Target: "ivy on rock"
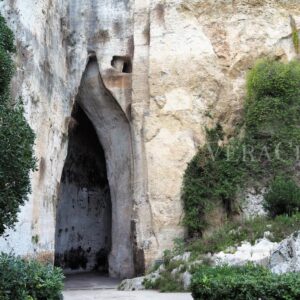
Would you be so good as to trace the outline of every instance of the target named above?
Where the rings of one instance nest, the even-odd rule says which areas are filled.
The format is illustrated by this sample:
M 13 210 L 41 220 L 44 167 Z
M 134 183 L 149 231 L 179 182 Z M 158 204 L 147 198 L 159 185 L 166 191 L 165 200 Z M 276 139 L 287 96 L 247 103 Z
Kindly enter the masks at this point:
M 298 181 L 297 164 L 299 158 L 300 124 L 300 61 L 293 61 L 287 64 L 277 61 L 267 59 L 258 62 L 249 73 L 247 79 L 247 95 L 244 107 L 244 115 L 243 122 L 238 126 L 237 135 L 224 144 L 224 134 L 220 125 L 207 131 L 207 143 L 198 152 L 189 164 L 186 170 L 183 181 L 182 196 L 184 202 L 185 214 L 184 224 L 188 227 L 190 235 L 201 235 L 209 225 L 207 218 L 208 212 L 216 206 L 222 206 L 227 213 L 229 218 L 238 213 L 239 199 L 248 188 L 258 188 L 269 187 L 276 176 L 284 176 L 286 181 L 293 180 Z

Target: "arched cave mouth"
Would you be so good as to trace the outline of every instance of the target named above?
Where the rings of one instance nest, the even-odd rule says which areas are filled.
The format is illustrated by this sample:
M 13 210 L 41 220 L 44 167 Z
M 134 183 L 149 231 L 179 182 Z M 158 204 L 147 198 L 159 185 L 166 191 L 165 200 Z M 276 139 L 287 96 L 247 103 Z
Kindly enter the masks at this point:
M 130 123 L 122 108 L 111 92 L 105 87 L 99 68 L 97 58 L 94 56 L 89 59 L 81 80 L 70 124 L 68 153 L 62 176 L 58 198 L 56 225 L 56 265 L 61 266 L 67 273 L 96 270 L 101 271 L 108 271 L 110 276 L 116 278 L 129 278 L 135 275 L 135 241 L 136 231 L 133 219 L 133 188 L 132 175 L 134 171 L 131 129 Z
M 56 226 L 56 234 L 55 265 L 61 267 L 66 274 L 82 272 L 98 271 L 102 273 L 107 273 L 109 269 L 108 257 L 111 250 L 112 210 L 109 185 L 107 177 L 106 162 L 104 152 L 93 125 L 81 107 L 76 103 L 73 110 L 71 121 L 69 127 L 69 138 L 68 153 L 63 170 L 58 198 Z

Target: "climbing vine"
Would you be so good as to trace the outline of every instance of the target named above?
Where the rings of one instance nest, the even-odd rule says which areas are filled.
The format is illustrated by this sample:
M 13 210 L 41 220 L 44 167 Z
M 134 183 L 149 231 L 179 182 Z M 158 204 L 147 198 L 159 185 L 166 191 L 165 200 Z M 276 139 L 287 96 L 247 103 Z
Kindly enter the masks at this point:
M 292 31 L 292 39 L 295 50 L 297 54 L 300 54 L 300 47 L 299 34 L 297 26 L 295 20 L 291 15 L 290 17 L 290 23 Z
M 3 234 L 6 228 L 11 228 L 17 220 L 17 215 L 20 206 L 24 204 L 30 191 L 30 179 L 29 174 L 35 167 L 35 159 L 33 153 L 34 136 L 33 132 L 24 118 L 24 111 L 21 103 L 13 106 L 13 102 L 10 95 L 10 82 L 14 72 L 14 67 L 12 55 L 15 51 L 14 42 L 14 37 L 12 32 L 8 27 L 4 18 L 0 15 L 0 235 Z
M 249 73 L 247 79 L 247 95 L 244 107 L 244 121 L 238 128 L 238 134 L 227 143 L 223 143 L 224 135 L 221 125 L 217 125 L 215 129 L 207 130 L 207 144 L 200 148 L 198 152 L 189 164 L 184 175 L 182 194 L 185 210 L 184 224 L 188 227 L 190 235 L 201 234 L 209 225 L 206 215 L 215 205 L 220 205 L 226 209 L 229 217 L 235 214 L 238 208 L 238 198 L 250 187 L 260 188 L 268 186 L 274 177 L 283 175 L 289 178 L 297 179 L 296 163 L 299 159 L 300 123 L 300 63 L 296 61 L 286 64 L 271 60 L 264 60 L 258 62 Z

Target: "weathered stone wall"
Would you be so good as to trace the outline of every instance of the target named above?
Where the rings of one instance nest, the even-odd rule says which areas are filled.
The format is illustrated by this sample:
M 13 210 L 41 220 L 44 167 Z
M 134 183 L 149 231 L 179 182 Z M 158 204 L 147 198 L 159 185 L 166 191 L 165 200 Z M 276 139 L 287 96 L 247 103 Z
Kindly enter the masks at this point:
M 40 167 L 32 176 L 32 193 L 30 200 L 22 210 L 16 232 L 9 232 L 9 239 L 1 241 L 1 249 L 13 249 L 20 254 L 38 253 L 52 258 L 54 252 L 55 210 L 60 179 L 67 152 L 67 129 L 74 101 L 90 54 L 95 53 L 104 85 L 117 102 L 130 122 L 132 162 L 131 184 L 132 188 L 132 205 L 131 220 L 134 261 L 139 270 L 143 268 L 143 260 L 147 266 L 161 255 L 163 250 L 171 246 L 174 238 L 183 236 L 184 231 L 180 223 L 183 213 L 180 192 L 182 176 L 187 163 L 205 140 L 205 126 L 211 126 L 218 121 L 222 123 L 227 134 L 231 134 L 235 124 L 241 115 L 246 72 L 258 58 L 268 56 L 289 61 L 296 56 L 291 37 L 289 15 L 293 15 L 300 29 L 300 5 L 298 0 L 140 0 L 97 1 L 93 0 L 39 0 L 5 0 L 1 5 L 1 10 L 16 34 L 18 53 L 16 57 L 17 71 L 13 86 L 14 94 L 23 96 L 27 117 L 36 134 L 36 153 Z M 34 236 L 39 236 L 38 243 L 31 242 Z
M 296 1 L 273 1 L 186 0 L 182 1 L 151 1 L 150 12 L 149 81 L 150 92 L 148 113 L 145 117 L 145 143 L 148 165 L 150 202 L 152 208 L 153 222 L 160 249 L 166 248 L 179 231 L 177 226 L 182 215 L 182 208 L 179 198 L 183 171 L 199 145 L 203 144 L 205 139 L 204 130 L 205 126 L 211 126 L 218 121 L 222 124 L 227 134 L 232 134 L 236 122 L 241 116 L 243 99 L 245 94 L 245 80 L 246 72 L 258 58 L 269 56 L 285 60 L 294 58 L 296 53 L 292 43 L 289 15 L 293 15 L 300 28 L 300 4 Z

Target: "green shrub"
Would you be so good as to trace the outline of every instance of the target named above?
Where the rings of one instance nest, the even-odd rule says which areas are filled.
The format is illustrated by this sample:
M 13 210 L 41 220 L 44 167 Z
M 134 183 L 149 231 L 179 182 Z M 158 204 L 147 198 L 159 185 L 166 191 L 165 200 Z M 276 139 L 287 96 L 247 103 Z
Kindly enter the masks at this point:
M 63 286 L 63 279 L 64 277 L 61 270 L 50 265 L 46 266 L 39 263 L 33 260 L 27 260 L 5 254 L 0 254 L 0 300 L 56 300 L 60 299 Z
M 205 266 L 199 267 L 193 276 L 191 287 L 193 296 L 195 300 L 217 300 L 221 299 L 226 300 L 260 300 L 285 300 L 300 299 L 300 275 L 297 273 L 293 273 L 282 275 L 275 275 L 265 268 L 251 265 L 241 267 L 232 267 L 226 266 L 213 268 Z
M 9 91 L 9 85 L 14 71 L 14 67 L 12 61 L 11 56 L 15 49 L 13 42 L 13 33 L 7 26 L 3 17 L 0 16 L 0 142 L 0 237 L 7 228 L 11 228 L 17 220 L 17 215 L 19 208 L 27 200 L 27 196 L 30 191 L 30 179 L 29 174 L 31 170 L 34 170 L 36 162 L 33 153 L 34 135 L 25 118 L 21 102 L 13 107 Z
M 292 99 L 297 100 L 293 97 L 299 97 L 300 64 L 296 60 L 286 64 L 279 61 L 269 60 L 271 59 L 267 59 L 258 61 L 253 69 L 248 73 L 247 80 L 247 84 L 248 102 L 259 102 L 264 101 L 265 97 L 282 98 L 283 103 L 291 101 Z
M 258 62 L 248 75 L 247 80 L 247 97 L 245 103 L 243 123 L 237 125 L 236 136 L 231 138 L 229 142 L 224 145 L 224 134 L 219 124 L 213 129 L 207 130 L 207 144 L 200 148 L 198 152 L 188 165 L 183 179 L 182 196 L 185 212 L 184 224 L 188 227 L 190 236 L 201 235 L 209 225 L 209 221 L 206 217 L 211 210 L 216 206 L 225 208 L 229 219 L 238 212 L 239 203 L 237 199 L 242 197 L 248 188 L 259 188 L 268 187 L 271 181 L 275 176 L 283 174 L 294 176 L 297 157 L 296 148 L 300 139 L 300 62 L 294 61 L 287 64 L 271 60 L 264 60 Z
M 270 190 L 265 194 L 264 199 L 264 206 L 267 211 L 271 217 L 275 217 L 275 216 L 284 214 L 291 215 L 296 212 L 300 211 L 300 189 L 295 182 L 291 179 L 283 177 L 276 177 L 270 186 Z
M 146 289 L 149 289 L 158 290 L 161 292 L 180 292 L 184 291 L 182 284 L 180 281 L 179 276 L 181 275 L 177 274 L 173 276 L 170 272 L 165 271 L 160 274 L 160 277 L 154 280 L 152 279 L 145 279 L 143 283 Z

